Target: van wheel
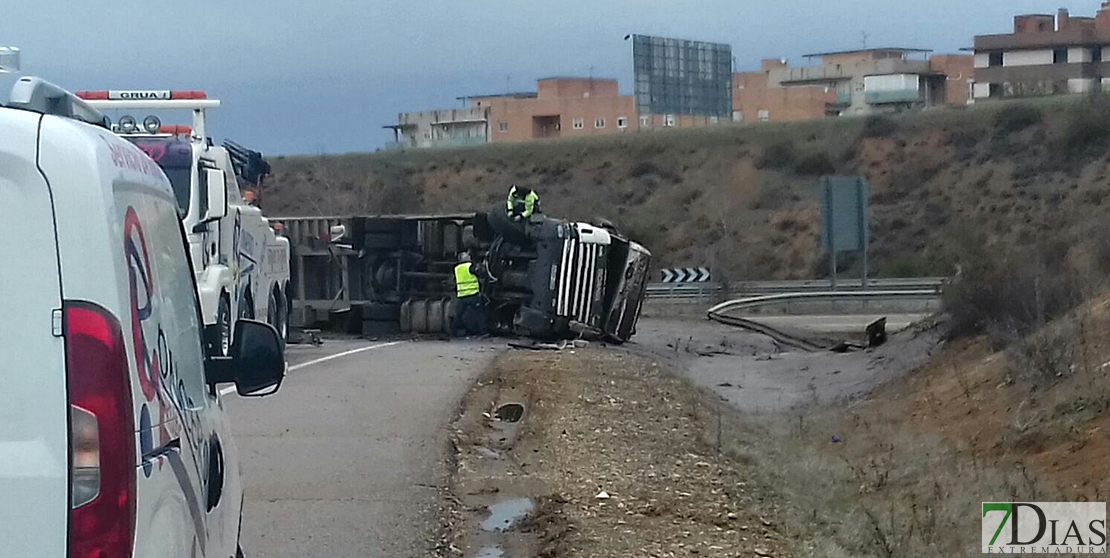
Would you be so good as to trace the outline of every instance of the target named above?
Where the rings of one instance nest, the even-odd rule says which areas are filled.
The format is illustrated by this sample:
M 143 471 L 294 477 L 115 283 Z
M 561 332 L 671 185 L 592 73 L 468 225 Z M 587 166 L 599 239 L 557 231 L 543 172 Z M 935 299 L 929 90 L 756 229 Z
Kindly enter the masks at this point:
M 229 297 L 225 294 L 220 297 L 217 316 L 218 337 L 217 344 L 217 348 L 221 356 L 228 356 L 230 353 L 230 348 L 232 340 L 231 313 Z

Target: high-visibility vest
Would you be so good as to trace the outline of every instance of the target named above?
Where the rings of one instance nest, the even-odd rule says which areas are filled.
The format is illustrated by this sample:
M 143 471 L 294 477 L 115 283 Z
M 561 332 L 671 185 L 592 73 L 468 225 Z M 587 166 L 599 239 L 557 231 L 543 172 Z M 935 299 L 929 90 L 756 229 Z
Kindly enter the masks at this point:
M 458 299 L 479 294 L 480 290 L 478 278 L 470 271 L 471 263 L 466 262 L 456 265 L 454 269 Z
M 526 219 L 532 216 L 535 210 L 535 207 L 540 198 L 533 189 L 523 200 L 524 208 L 520 215 Z M 514 185 L 509 192 L 506 206 L 508 214 L 513 216 L 516 212 L 516 204 L 519 199 L 517 193 L 517 189 Z

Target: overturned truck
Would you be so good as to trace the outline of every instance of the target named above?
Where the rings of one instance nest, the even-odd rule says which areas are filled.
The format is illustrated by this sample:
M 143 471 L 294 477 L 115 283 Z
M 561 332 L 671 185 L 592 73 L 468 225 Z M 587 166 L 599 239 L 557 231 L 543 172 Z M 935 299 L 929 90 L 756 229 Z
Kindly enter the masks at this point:
M 626 342 L 634 333 L 644 299 L 651 253 L 605 221 L 589 224 L 552 219 L 538 214 L 523 222 L 512 222 L 497 208 L 487 213 L 440 215 L 401 215 L 322 218 L 278 218 L 292 245 L 293 322 L 301 327 L 339 329 L 353 334 L 380 335 L 403 333 L 448 333 L 455 312 L 453 270 L 462 252 L 469 252 L 478 267 L 491 332 L 547 340 L 579 338 Z

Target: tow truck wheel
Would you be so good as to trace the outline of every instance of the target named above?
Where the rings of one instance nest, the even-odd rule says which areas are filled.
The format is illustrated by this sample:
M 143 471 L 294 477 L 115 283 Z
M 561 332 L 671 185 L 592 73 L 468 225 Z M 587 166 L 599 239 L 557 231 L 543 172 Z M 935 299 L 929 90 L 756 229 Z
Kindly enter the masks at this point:
M 283 340 L 287 339 L 288 327 L 288 322 L 285 310 L 285 305 L 280 299 L 279 293 L 276 290 L 269 295 L 268 306 L 268 322 L 276 329 Z
M 229 297 L 225 294 L 220 297 L 218 309 L 216 325 L 218 326 L 218 350 L 222 356 L 228 356 L 230 352 L 230 347 L 232 339 L 231 318 L 231 311 Z

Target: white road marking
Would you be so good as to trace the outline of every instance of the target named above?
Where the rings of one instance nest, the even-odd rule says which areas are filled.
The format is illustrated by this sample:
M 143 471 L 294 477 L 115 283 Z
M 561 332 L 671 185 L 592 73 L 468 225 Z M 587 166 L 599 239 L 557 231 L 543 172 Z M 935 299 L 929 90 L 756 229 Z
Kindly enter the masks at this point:
M 320 358 L 289 367 L 286 372 L 293 372 L 305 368 L 333 360 L 360 353 L 376 349 L 383 348 L 403 343 L 403 341 L 396 341 L 394 342 L 382 343 L 378 344 L 351 350 Z M 232 385 L 219 390 L 220 395 L 225 395 L 235 391 L 236 386 Z

